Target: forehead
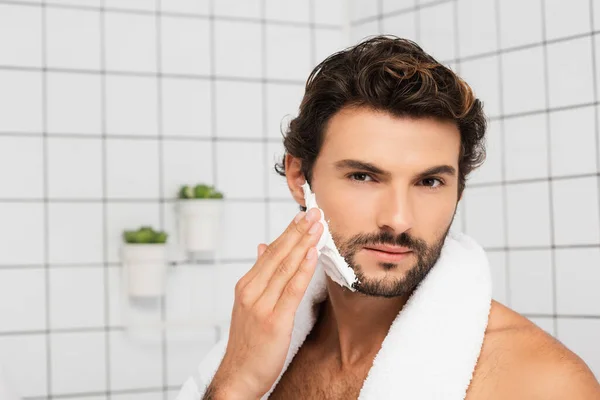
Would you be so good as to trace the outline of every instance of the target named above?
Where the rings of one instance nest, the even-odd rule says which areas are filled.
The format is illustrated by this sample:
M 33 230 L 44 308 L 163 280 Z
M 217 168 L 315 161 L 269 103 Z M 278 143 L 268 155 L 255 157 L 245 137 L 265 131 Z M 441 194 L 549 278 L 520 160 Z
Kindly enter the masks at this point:
M 420 118 L 396 117 L 386 112 L 363 108 L 345 108 L 336 113 L 330 120 L 326 128 L 324 142 L 318 157 L 333 162 L 340 159 L 356 159 L 372 162 L 387 169 L 401 168 L 426 168 L 434 164 L 442 164 L 457 165 L 460 148 L 460 133 L 455 123 L 431 118 Z

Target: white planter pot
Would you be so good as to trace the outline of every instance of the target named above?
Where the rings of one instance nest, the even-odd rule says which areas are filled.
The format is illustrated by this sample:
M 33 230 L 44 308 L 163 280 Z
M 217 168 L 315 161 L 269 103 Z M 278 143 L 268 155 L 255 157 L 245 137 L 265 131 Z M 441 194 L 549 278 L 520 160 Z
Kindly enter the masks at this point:
M 214 254 L 218 245 L 221 229 L 224 206 L 224 201 L 221 199 L 188 199 L 179 201 L 179 224 L 183 246 L 189 253 Z
M 128 292 L 131 297 L 159 297 L 164 295 L 165 291 L 168 264 L 167 255 L 167 249 L 165 244 L 124 244 L 122 248 L 122 253 L 121 257 L 124 269 Z

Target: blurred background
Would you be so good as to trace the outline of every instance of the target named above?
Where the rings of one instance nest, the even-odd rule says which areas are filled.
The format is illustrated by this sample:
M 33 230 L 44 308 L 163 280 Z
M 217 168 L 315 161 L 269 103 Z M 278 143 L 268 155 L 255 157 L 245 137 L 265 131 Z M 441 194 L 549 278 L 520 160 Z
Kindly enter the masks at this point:
M 257 244 L 275 239 L 298 211 L 283 179 L 272 170 L 283 154 L 281 131 L 297 111 L 310 70 L 328 55 L 374 34 L 391 34 L 415 40 L 430 54 L 465 78 L 483 102 L 489 119 L 487 163 L 471 177 L 454 224 L 486 247 L 492 269 L 495 299 L 525 315 L 582 357 L 600 379 L 600 152 L 598 102 L 600 4 L 588 0 L 179 0 L 0 0 L 0 363 L 6 384 L 28 399 L 144 400 L 172 399 L 209 348 L 227 331 L 235 283 L 253 265 Z M 168 233 L 166 294 L 155 301 L 134 301 L 127 296 L 122 269 L 123 231 L 148 225 Z M 224 194 L 218 245 L 210 259 L 192 259 L 183 247 L 177 197 L 181 185 L 211 184 Z

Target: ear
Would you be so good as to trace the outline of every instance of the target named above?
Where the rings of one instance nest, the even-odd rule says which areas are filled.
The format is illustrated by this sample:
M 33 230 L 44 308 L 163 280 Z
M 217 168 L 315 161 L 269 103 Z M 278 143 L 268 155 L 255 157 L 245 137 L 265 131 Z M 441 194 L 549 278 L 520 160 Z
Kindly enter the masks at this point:
M 302 187 L 306 180 L 302 171 L 301 172 L 302 163 L 300 159 L 290 155 L 291 154 L 286 154 L 285 161 L 285 172 L 288 185 L 291 194 L 295 201 L 301 206 L 305 207 L 304 194 Z

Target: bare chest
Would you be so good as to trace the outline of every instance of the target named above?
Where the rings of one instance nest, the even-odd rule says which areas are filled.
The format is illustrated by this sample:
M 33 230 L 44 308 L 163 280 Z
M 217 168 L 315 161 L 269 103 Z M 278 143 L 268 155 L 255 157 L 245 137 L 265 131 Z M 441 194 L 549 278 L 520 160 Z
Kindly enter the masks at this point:
M 299 352 L 294 358 L 269 398 L 277 400 L 312 399 L 334 400 L 341 399 L 357 399 L 371 365 L 355 368 L 351 371 L 342 372 L 335 366 L 330 363 L 317 360 L 301 348 Z

